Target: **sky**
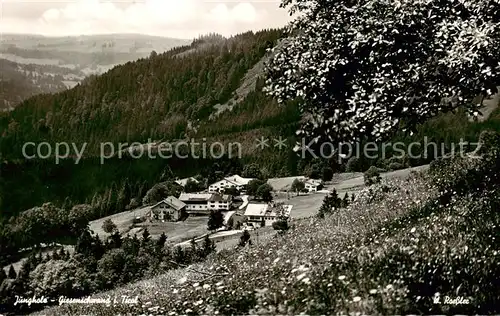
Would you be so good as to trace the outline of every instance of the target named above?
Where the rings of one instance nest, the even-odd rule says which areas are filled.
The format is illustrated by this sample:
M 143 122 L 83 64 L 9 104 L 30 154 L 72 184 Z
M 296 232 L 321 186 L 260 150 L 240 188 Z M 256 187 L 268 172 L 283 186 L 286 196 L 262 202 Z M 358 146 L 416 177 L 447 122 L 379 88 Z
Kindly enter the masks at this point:
M 211 0 L 107 0 L 0 0 L 0 33 L 14 33 L 37 34 L 48 36 L 61 36 L 124 33 L 135 33 L 178 38 L 191 39 L 199 35 L 214 32 L 227 36 L 251 30 L 257 30 L 284 26 L 290 19 L 286 9 L 279 9 L 279 0 L 250 0 L 246 1 L 230 0 L 223 1 Z

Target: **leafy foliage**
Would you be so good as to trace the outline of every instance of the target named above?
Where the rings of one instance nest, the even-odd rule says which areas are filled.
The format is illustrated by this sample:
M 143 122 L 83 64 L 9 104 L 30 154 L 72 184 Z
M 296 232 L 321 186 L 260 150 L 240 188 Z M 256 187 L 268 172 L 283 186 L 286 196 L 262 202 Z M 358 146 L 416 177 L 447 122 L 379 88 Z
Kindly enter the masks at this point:
M 255 195 L 260 199 L 264 201 L 271 201 L 273 198 L 272 193 L 273 189 L 272 186 L 267 183 L 265 183 L 259 186 Z
M 283 0 L 282 7 L 289 7 L 290 13 L 297 13 L 297 17 L 290 25 L 290 38 L 281 50 L 277 51 L 268 66 L 267 92 L 282 101 L 300 98 L 306 121 L 300 131 L 303 136 L 317 140 L 352 142 L 368 137 L 375 140 L 385 139 L 400 128 L 414 130 L 417 125 L 440 112 L 463 106 L 476 114 L 476 106 L 480 104 L 483 97 L 496 93 L 500 75 L 498 46 L 500 42 L 500 21 L 496 13 L 500 8 L 500 3 L 485 0 L 479 1 L 405 1 L 366 0 L 355 2 L 341 1 L 333 5 L 329 2 L 298 0 Z
M 253 196 L 257 195 L 258 188 L 262 185 L 266 183 L 265 181 L 259 179 L 250 180 L 247 186 L 247 194 Z
M 112 220 L 108 218 L 108 219 L 104 221 L 102 227 L 103 231 L 110 234 L 117 230 L 117 226 L 116 225 Z
M 380 172 L 377 167 L 373 166 L 371 166 L 364 174 L 364 181 L 365 185 L 370 186 L 377 183 L 380 183 L 381 179 Z
M 224 221 L 224 217 L 221 211 L 220 210 L 216 211 L 212 210 L 210 213 L 207 224 L 208 228 L 208 230 L 213 231 L 214 231 L 223 226 Z
M 305 183 L 296 178 L 292 183 L 291 188 L 291 190 L 298 193 L 302 192 L 305 188 Z

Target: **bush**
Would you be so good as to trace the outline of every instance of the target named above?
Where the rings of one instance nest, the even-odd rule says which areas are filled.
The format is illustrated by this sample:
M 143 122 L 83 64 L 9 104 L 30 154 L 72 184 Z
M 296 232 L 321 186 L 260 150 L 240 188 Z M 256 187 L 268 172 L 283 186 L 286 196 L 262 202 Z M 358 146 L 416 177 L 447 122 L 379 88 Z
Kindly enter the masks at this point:
M 281 232 L 287 231 L 289 229 L 289 225 L 287 220 L 283 219 L 282 220 L 278 220 L 274 222 L 273 222 L 272 226 L 274 230 Z
M 380 183 L 381 179 L 380 172 L 378 168 L 374 166 L 371 166 L 364 174 L 364 182 L 366 186 L 370 186 L 377 183 Z
M 112 233 L 117 230 L 117 226 L 116 225 L 112 220 L 108 218 L 103 222 L 102 227 L 103 231 L 109 234 Z
M 252 243 L 250 237 L 251 239 L 250 233 L 246 230 L 245 229 L 240 237 L 240 239 L 239 246 L 243 247 L 248 243 L 250 246 Z
M 489 152 L 493 152 L 498 153 L 500 150 L 500 134 L 494 131 L 490 130 L 484 130 L 480 133 L 479 140 L 479 147 L 476 153 L 477 154 L 483 154 Z

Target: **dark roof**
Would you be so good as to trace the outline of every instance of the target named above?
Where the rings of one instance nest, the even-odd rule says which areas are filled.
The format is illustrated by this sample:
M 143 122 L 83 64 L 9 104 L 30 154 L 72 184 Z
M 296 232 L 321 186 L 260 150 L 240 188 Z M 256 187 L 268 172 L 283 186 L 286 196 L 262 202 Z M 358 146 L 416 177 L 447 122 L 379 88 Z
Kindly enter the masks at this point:
M 186 204 L 173 196 L 170 196 L 165 199 L 152 206 L 151 208 L 153 208 L 163 203 L 165 203 L 176 210 L 179 210 L 185 207 L 186 205 Z
M 210 201 L 228 201 L 230 200 L 230 196 L 228 195 L 223 195 L 215 193 L 216 194 L 213 194 L 209 200 Z

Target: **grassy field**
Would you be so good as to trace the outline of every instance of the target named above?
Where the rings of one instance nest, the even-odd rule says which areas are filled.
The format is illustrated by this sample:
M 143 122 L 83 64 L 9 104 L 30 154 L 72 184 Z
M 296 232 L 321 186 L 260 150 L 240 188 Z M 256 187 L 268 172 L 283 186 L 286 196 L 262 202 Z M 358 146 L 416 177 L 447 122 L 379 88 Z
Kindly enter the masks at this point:
M 118 229 L 120 233 L 124 234 L 128 233 L 135 217 L 145 216 L 148 211 L 149 211 L 149 207 L 142 207 L 144 208 L 137 209 L 133 211 L 127 211 L 115 214 L 98 219 L 90 222 L 89 225 L 90 230 L 92 231 L 100 237 L 104 238 L 109 235 L 103 231 L 102 226 L 107 219 L 111 219 Z
M 149 223 L 143 225 L 147 228 L 153 238 L 159 237 L 164 232 L 167 236 L 167 241 L 171 244 L 176 244 L 193 238 L 208 233 L 207 226 L 208 216 L 200 216 L 198 217 L 189 217 L 184 221 L 176 222 L 154 223 Z

